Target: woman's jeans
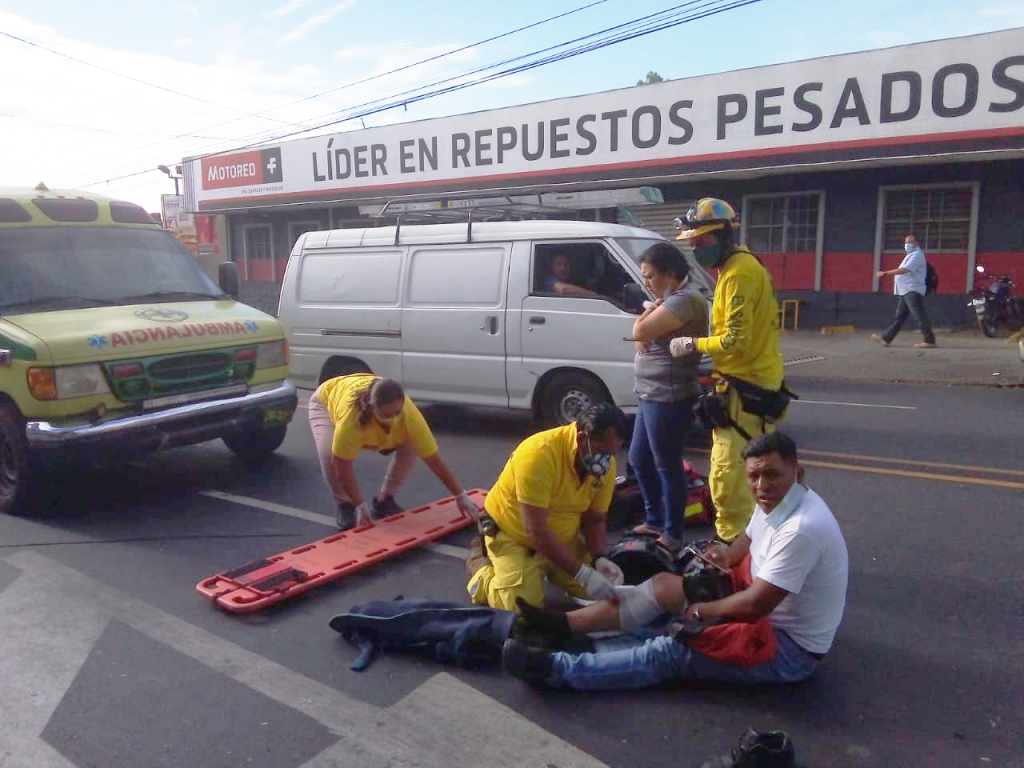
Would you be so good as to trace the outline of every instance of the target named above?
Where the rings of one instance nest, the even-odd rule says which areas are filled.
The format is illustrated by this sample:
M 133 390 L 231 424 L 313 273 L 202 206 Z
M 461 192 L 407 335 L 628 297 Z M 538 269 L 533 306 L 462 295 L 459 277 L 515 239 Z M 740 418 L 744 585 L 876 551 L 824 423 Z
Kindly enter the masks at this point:
M 629 460 L 637 476 L 644 501 L 645 523 L 648 527 L 662 532 L 676 541 L 681 541 L 688 490 L 688 483 L 682 465 L 683 452 L 693 423 L 692 411 L 695 398 L 685 400 L 662 402 L 640 399 L 629 452 Z
M 580 690 L 601 690 L 643 688 L 674 679 L 701 679 L 746 684 L 792 683 L 811 677 L 818 661 L 782 631 L 775 629 L 778 649 L 770 661 L 758 666 L 746 668 L 722 663 L 692 650 L 687 644 L 667 635 L 655 635 L 649 630 L 596 641 L 596 649 L 594 653 L 574 654 L 559 652 L 553 654 L 553 668 L 547 683 L 553 687 L 568 687 Z

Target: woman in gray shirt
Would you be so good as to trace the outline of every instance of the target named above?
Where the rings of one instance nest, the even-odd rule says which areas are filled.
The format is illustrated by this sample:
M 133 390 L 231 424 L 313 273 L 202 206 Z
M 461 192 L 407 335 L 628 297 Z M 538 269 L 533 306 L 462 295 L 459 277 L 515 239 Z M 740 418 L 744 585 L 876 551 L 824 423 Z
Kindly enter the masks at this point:
M 645 310 L 634 323 L 632 335 L 636 339 L 635 374 L 635 391 L 640 399 L 628 459 L 636 473 L 644 500 L 645 522 L 633 529 L 635 533 L 658 536 L 658 541 L 674 552 L 680 549 L 688 486 L 682 466 L 683 453 L 692 425 L 692 408 L 701 390 L 698 380 L 698 354 L 675 358 L 669 353 L 669 341 L 678 336 L 703 336 L 707 334 L 709 315 L 707 299 L 689 278 L 689 267 L 680 251 L 669 242 L 655 244 L 641 255 L 641 273 L 647 287 L 657 299 L 655 303 L 645 302 Z

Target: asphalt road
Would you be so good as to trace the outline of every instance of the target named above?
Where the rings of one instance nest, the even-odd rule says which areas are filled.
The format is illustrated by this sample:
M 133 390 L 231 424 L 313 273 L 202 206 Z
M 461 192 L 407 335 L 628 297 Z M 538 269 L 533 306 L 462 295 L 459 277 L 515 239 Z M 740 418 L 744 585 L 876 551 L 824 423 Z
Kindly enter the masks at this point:
M 0 518 L 0 766 L 274 766 L 636 766 L 693 765 L 730 748 L 746 726 L 789 731 L 803 766 L 1024 766 L 1024 581 L 1020 574 L 1024 473 L 1019 462 L 1023 390 L 859 384 L 793 378 L 802 399 L 793 405 L 787 427 L 801 448 L 809 483 L 830 503 L 843 529 L 851 555 L 849 602 L 837 643 L 813 680 L 793 688 L 750 690 L 711 684 L 684 684 L 627 693 L 539 692 L 495 670 L 467 670 L 403 656 L 382 655 L 362 674 L 347 669 L 357 653 L 326 626 L 330 617 L 364 600 L 420 596 L 463 601 L 465 577 L 457 549 L 468 541 L 467 531 L 446 538 L 447 547 L 411 552 L 267 611 L 248 615 L 229 615 L 195 593 L 195 583 L 220 571 L 329 534 L 331 504 L 317 468 L 305 412 L 300 411 L 277 458 L 257 467 L 244 467 L 219 442 L 177 450 L 119 467 L 49 476 L 30 518 Z M 506 413 L 428 410 L 444 454 L 467 487 L 488 487 L 530 423 Z M 445 490 L 420 466 L 399 499 L 407 506 L 437 499 Z M 367 489 L 380 482 L 386 460 L 369 455 L 356 465 Z M 707 455 L 696 448 L 690 457 L 703 470 Z

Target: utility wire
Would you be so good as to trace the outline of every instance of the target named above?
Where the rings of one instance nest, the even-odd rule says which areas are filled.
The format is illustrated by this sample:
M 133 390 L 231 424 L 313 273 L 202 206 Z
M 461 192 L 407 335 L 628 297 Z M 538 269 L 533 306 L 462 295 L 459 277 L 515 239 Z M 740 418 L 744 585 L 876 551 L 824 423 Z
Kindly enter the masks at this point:
M 0 35 L 83 65 L 150 87 L 188 99 L 242 114 L 248 117 L 260 118 L 287 125 L 295 126 L 299 124 L 292 122 L 263 117 L 258 114 L 220 104 L 139 79 L 130 75 L 124 74 L 52 49 L 6 32 L 0 31 Z
M 392 100 L 378 99 L 342 112 L 331 113 L 332 117 L 311 127 L 282 134 L 259 136 L 258 141 L 230 148 L 236 151 L 284 139 L 358 119 L 408 104 L 443 95 L 549 64 L 724 12 L 753 4 L 762 0 L 692 0 L 683 4 L 553 46 L 437 81 L 431 84 L 445 86 L 424 92 L 425 86 L 385 97 Z M 120 180 L 148 173 L 148 169 L 81 185 L 86 187 Z M 515 62 L 523 62 L 495 72 L 490 70 Z M 577 43 L 584 43 L 568 50 L 558 50 Z M 524 61 L 540 54 L 549 54 L 539 59 Z M 478 74 L 482 76 L 470 80 L 465 79 Z M 217 152 L 197 156 L 208 156 Z
M 281 109 L 344 89 L 368 82 L 400 72 L 462 52 L 571 15 L 601 4 L 608 0 L 599 0 L 573 9 L 564 13 L 558 14 L 475 43 L 373 76 L 356 81 L 325 92 L 273 107 L 253 115 L 249 113 L 242 113 L 248 116 L 260 117 Z M 176 139 L 189 137 L 191 134 L 181 134 L 171 138 L 136 147 L 139 150 L 165 143 Z M 235 118 L 197 130 L 203 131 L 218 128 L 238 122 L 245 118 Z M 93 164 L 96 160 L 123 155 L 124 151 L 96 158 L 91 158 L 75 165 Z M 225 140 L 221 143 L 226 144 L 231 141 L 238 142 L 245 138 L 232 140 Z M 66 170 L 70 166 L 65 166 L 60 170 Z M 138 172 L 144 173 L 149 171 Z

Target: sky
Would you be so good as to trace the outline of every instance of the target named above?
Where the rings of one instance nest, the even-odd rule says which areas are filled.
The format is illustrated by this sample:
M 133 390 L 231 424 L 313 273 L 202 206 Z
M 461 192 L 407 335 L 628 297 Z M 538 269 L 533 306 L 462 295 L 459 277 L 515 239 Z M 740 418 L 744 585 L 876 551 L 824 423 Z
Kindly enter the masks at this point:
M 633 86 L 650 71 L 674 79 L 1024 26 L 1024 3 L 995 0 L 981 6 L 959 0 L 758 0 L 739 6 L 739 0 L 527 0 L 205 0 L 150 2 L 142 0 L 49 0 L 44 3 L 0 3 L 0 71 L 4 72 L 0 117 L 0 187 L 45 184 L 52 189 L 83 189 L 138 203 L 150 211 L 160 211 L 160 195 L 175 193 L 175 183 L 157 167 L 173 168 L 186 157 L 246 147 L 290 134 L 296 138 L 480 111 Z M 401 96 L 448 78 L 464 84 L 473 70 L 511 60 L 536 61 L 537 53 L 631 21 L 675 8 L 677 14 L 727 8 L 721 12 L 480 84 L 403 105 Z M 355 110 L 376 101 L 399 105 L 353 120 Z

